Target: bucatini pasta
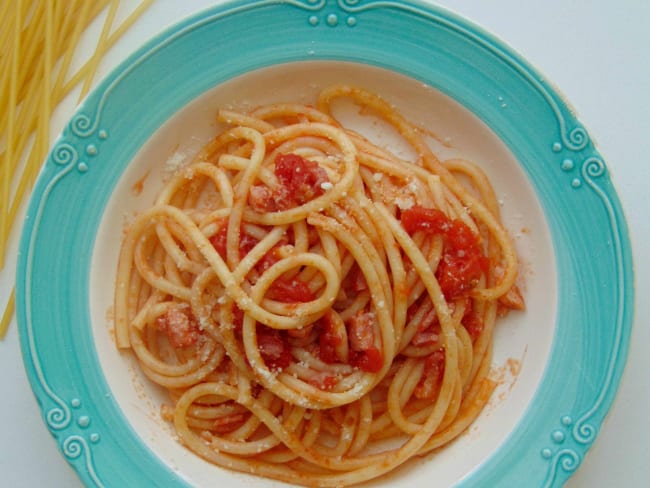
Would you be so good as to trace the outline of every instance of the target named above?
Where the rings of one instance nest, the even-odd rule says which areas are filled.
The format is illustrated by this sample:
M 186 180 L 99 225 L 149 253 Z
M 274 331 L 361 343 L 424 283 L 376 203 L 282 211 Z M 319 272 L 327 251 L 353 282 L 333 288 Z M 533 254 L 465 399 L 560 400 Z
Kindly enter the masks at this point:
M 127 231 L 120 254 L 115 295 L 116 338 L 119 348 L 131 348 L 146 376 L 169 391 L 169 403 L 162 407 L 162 416 L 173 423 L 181 443 L 218 466 L 303 485 L 324 487 L 353 485 L 383 475 L 415 456 L 425 455 L 455 439 L 479 415 L 495 386 L 489 378 L 493 329 L 502 311 L 525 308 L 515 282 L 518 265 L 515 249 L 500 221 L 497 200 L 486 176 L 477 165 L 464 160 L 438 161 L 419 130 L 378 96 L 357 87 L 338 85 L 321 91 L 315 106 L 281 103 L 257 108 L 248 113 L 220 110 L 218 120 L 227 126 L 165 184 L 153 205 L 138 215 Z M 407 162 L 341 125 L 330 112 L 331 101 L 345 96 L 392 125 L 418 155 Z

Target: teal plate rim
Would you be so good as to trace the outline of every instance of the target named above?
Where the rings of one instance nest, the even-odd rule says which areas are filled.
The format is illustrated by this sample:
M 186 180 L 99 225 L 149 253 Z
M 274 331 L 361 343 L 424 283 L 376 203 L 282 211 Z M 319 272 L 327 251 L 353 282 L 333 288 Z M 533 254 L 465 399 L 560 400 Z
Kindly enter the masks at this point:
M 25 367 L 46 424 L 66 458 L 87 486 L 186 486 L 186 481 L 162 462 L 137 438 L 113 398 L 100 368 L 92 337 L 88 298 L 89 269 L 96 232 L 112 190 L 135 153 L 171 115 L 205 91 L 236 76 L 260 68 L 288 62 L 312 60 L 337 60 L 363 63 L 392 70 L 428 84 L 455 99 L 482 119 L 504 142 L 522 165 L 541 203 L 551 232 L 558 272 L 558 309 L 554 338 L 546 370 L 529 408 L 506 441 L 490 458 L 459 482 L 457 486 L 562 486 L 577 469 L 593 442 L 614 399 L 626 360 L 634 305 L 632 254 L 624 215 L 606 166 L 588 133 L 553 87 L 521 57 L 489 33 L 458 16 L 430 4 L 392 0 L 263 0 L 230 2 L 218 5 L 184 20 L 146 43 L 103 80 L 76 112 L 55 143 L 36 184 L 26 217 L 18 259 L 16 286 L 17 315 Z M 508 93 L 508 110 L 504 110 L 502 93 Z

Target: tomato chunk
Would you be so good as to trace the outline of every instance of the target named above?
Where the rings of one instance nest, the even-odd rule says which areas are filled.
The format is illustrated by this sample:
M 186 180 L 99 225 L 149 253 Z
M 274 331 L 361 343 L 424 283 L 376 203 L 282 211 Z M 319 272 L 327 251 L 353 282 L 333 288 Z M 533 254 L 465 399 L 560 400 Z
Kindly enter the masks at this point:
M 461 322 L 467 331 L 472 341 L 475 341 L 480 335 L 483 330 L 484 325 L 482 317 L 473 309 L 472 302 L 473 301 L 469 300 L 463 316 Z
M 350 354 L 350 364 L 366 372 L 375 373 L 380 371 L 383 365 L 383 352 L 374 346 L 371 347 L 363 351 L 352 351 Z
M 459 220 L 451 220 L 444 213 L 437 209 L 415 206 L 402 212 L 400 219 L 403 227 L 407 232 L 412 233 L 419 231 L 443 236 L 443 253 L 436 274 L 444 295 L 449 300 L 465 296 L 477 285 L 483 273 L 487 271 L 489 261 L 482 253 L 479 238 L 466 224 Z
M 225 261 L 227 253 L 227 239 L 228 221 L 224 219 L 220 224 L 218 231 L 209 239 L 215 249 Z M 239 250 L 240 258 L 242 258 L 248 254 L 255 246 L 259 241 L 254 237 L 250 235 L 242 228 L 240 231 Z
M 262 185 L 252 185 L 249 190 L 248 203 L 255 211 L 261 212 L 276 211 L 277 207 L 273 193 L 270 188 Z
M 305 302 L 312 301 L 315 297 L 309 288 L 308 284 L 299 278 L 295 277 L 296 278 L 286 279 L 281 277 L 275 280 L 267 292 L 267 296 L 271 299 L 286 303 Z
M 298 155 L 292 154 L 281 154 L 276 157 L 275 164 L 275 173 L 281 183 L 292 196 L 296 204 L 303 204 L 324 193 L 323 183 L 330 182 L 326 172 L 315 162 L 307 160 Z
M 269 212 L 285 210 L 302 205 L 325 193 L 325 184 L 330 182 L 327 173 L 316 162 L 307 160 L 296 154 L 277 154 L 275 161 L 275 167 L 274 172 L 278 180 L 279 186 L 273 189 L 260 185 L 255 185 L 250 189 L 248 201 L 252 208 L 259 212 Z
M 400 219 L 403 227 L 410 234 L 414 233 L 417 231 L 422 231 L 433 234 L 445 234 L 448 230 L 451 224 L 450 219 L 440 210 L 433 208 L 427 208 L 419 206 L 415 206 L 402 211 Z
M 484 271 L 486 258 L 477 253 L 468 252 L 460 257 L 449 252 L 444 253 L 437 269 L 436 276 L 439 282 L 444 295 L 448 299 L 453 299 L 465 296 L 474 288 L 476 287 Z

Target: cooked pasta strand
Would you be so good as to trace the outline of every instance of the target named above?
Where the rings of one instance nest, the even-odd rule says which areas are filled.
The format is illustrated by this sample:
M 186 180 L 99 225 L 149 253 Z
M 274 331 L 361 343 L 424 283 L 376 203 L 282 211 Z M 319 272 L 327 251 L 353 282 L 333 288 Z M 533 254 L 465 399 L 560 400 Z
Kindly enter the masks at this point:
M 116 346 L 131 350 L 149 379 L 168 390 L 171 404 L 162 408 L 163 417 L 172 422 L 180 441 L 199 456 L 222 467 L 306 486 L 335 487 L 364 483 L 453 441 L 480 415 L 496 385 L 490 379 L 492 332 L 496 324 L 498 300 L 516 286 L 517 256 L 500 220 L 491 184 L 475 163 L 464 161 L 439 162 L 424 145 L 422 132 L 376 95 L 356 87 L 337 85 L 321 92 L 317 107 L 282 103 L 257 108 L 248 113 L 221 111 L 218 119 L 225 127 L 163 185 L 154 205 L 135 216 L 123 242 L 118 265 L 114 303 Z M 346 96 L 394 125 L 419 156 L 405 162 L 341 126 L 329 109 L 332 100 Z

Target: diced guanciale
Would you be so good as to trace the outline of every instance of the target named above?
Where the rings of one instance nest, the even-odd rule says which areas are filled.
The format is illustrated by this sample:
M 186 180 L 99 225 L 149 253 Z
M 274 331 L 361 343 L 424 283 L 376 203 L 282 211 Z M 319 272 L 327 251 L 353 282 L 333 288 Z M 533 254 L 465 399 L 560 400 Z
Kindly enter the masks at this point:
M 321 332 L 319 338 L 319 358 L 324 362 L 330 364 L 338 362 L 346 364 L 349 360 L 349 350 L 346 330 L 345 325 L 337 313 L 330 310 L 325 314 L 321 320 Z
M 280 371 L 289 366 L 292 359 L 291 349 L 286 337 L 283 336 L 280 331 L 261 326 L 258 326 L 257 333 L 257 338 L 258 348 L 263 359 L 267 367 L 272 370 Z
M 375 338 L 374 325 L 376 318 L 374 313 L 360 311 L 351 318 L 348 323 L 348 335 L 350 347 L 350 364 L 366 372 L 376 372 L 380 371 L 383 365 L 383 353 L 375 346 Z
M 190 307 L 171 306 L 166 312 L 158 317 L 155 322 L 157 328 L 167 336 L 171 345 L 175 348 L 185 348 L 194 345 L 198 340 L 200 333 L 198 323 L 191 313 Z

